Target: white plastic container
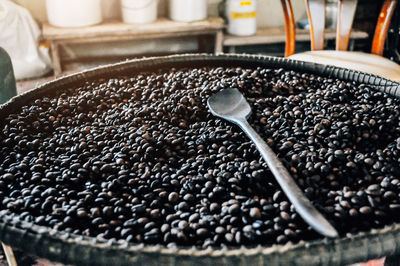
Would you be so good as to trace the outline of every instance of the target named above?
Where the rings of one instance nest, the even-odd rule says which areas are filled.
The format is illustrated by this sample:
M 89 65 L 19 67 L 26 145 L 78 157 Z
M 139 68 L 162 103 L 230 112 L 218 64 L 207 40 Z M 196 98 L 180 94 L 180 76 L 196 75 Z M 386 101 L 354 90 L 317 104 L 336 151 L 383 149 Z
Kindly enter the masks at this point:
M 101 0 L 46 0 L 46 4 L 48 19 L 49 23 L 55 26 L 62 27 L 79 27 L 93 25 L 102 22 Z
M 169 15 L 170 19 L 174 20 L 174 21 L 189 22 L 206 19 L 207 15 L 207 0 L 169 0 Z
M 140 24 L 151 23 L 157 19 L 157 14 L 158 0 L 122 0 L 121 3 L 123 22 L 131 24 Z
M 247 36 L 256 34 L 257 28 L 257 0 L 226 0 L 225 7 L 225 14 L 228 21 L 227 30 L 228 34 L 243 36 Z

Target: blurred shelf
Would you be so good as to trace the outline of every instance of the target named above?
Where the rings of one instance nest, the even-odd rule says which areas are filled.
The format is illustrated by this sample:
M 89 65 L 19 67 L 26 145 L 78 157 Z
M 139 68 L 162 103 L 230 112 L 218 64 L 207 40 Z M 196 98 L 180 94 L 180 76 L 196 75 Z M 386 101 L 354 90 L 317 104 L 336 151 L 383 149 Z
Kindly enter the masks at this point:
M 140 37 L 150 35 L 171 34 L 188 34 L 192 32 L 196 33 L 200 31 L 214 31 L 223 29 L 224 23 L 222 19 L 218 17 L 211 17 L 204 20 L 192 22 L 178 22 L 170 20 L 166 18 L 158 18 L 154 23 L 140 24 L 127 24 L 120 21 L 110 21 L 91 26 L 71 28 L 62 28 L 53 26 L 47 23 L 43 23 L 43 37 L 50 40 L 60 40 L 85 39 L 93 37 L 97 38 L 106 37 L 117 37 L 121 38 L 128 37 Z
M 215 37 L 214 52 L 222 52 L 222 47 L 224 23 L 223 19 L 219 17 L 210 17 L 204 20 L 192 22 L 178 22 L 170 20 L 166 18 L 158 18 L 155 22 L 146 24 L 128 24 L 118 21 L 109 21 L 96 25 L 86 27 L 68 28 L 62 28 L 53 26 L 44 22 L 42 29 L 43 38 L 50 41 L 53 60 L 54 73 L 58 76 L 62 71 L 62 62 L 60 56 L 59 49 L 60 45 L 75 43 L 94 43 L 115 41 L 128 40 L 167 38 L 190 36 L 212 35 Z

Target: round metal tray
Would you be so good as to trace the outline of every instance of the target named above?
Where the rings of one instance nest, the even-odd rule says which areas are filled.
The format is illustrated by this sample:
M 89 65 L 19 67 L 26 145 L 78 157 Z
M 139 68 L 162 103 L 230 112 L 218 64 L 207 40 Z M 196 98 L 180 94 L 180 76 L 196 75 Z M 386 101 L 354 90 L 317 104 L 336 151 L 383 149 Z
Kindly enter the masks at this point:
M 265 247 L 261 246 L 250 248 L 245 247 L 224 249 L 169 248 L 160 245 L 124 244 L 116 242 L 102 242 L 93 238 L 70 234 L 39 226 L 3 215 L 0 219 L 0 240 L 25 252 L 52 260 L 70 264 L 119 265 L 195 265 L 199 264 L 208 265 L 334 265 L 347 264 L 400 253 L 400 224 L 396 224 L 377 230 L 376 229 L 335 239 L 323 239 L 310 242 L 302 241 L 296 244 L 277 245 Z M 139 59 L 101 67 L 60 78 L 42 85 L 21 95 L 15 97 L 0 107 L 0 119 L 4 119 L 9 114 L 17 111 L 23 105 L 32 99 L 45 96 L 68 87 L 79 85 L 88 80 L 115 76 L 127 73 L 133 73 L 149 70 L 189 67 L 216 66 L 230 66 L 280 68 L 302 72 L 312 73 L 322 76 L 363 83 L 368 85 L 372 88 L 383 91 L 395 96 L 400 97 L 400 84 L 392 81 L 375 76 L 346 69 L 274 57 L 260 56 L 224 54 L 218 55 L 194 54 Z

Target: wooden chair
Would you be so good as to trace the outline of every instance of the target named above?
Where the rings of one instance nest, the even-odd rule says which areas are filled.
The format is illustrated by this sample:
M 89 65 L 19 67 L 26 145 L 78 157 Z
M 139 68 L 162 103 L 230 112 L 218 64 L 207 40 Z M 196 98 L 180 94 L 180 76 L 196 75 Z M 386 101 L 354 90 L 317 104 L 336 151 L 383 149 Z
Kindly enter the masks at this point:
M 391 19 L 396 7 L 397 0 L 385 0 L 382 7 L 378 20 L 373 39 L 371 54 L 359 52 L 351 52 L 347 51 L 352 25 L 357 4 L 357 0 L 339 0 L 338 5 L 338 12 L 336 42 L 336 50 L 324 50 L 325 8 L 325 0 L 305 0 L 307 12 L 310 24 L 311 46 L 312 51 L 295 54 L 295 24 L 292 6 L 290 0 L 281 0 L 284 13 L 286 37 L 285 56 L 293 59 L 336 66 L 378 75 L 393 80 L 400 82 L 400 66 L 382 56 L 385 42 L 390 24 Z

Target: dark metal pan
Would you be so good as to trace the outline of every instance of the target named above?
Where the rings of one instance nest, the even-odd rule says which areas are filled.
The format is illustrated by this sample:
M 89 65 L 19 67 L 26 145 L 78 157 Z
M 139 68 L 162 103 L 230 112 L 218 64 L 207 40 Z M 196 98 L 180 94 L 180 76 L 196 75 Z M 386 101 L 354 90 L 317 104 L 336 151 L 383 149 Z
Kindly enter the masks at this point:
M 0 220 L 0 240 L 23 251 L 53 260 L 71 264 L 116 265 L 195 265 L 199 264 L 208 265 L 334 265 L 347 264 L 379 257 L 400 254 L 400 224 L 391 225 L 378 230 L 374 229 L 356 234 L 349 234 L 344 237 L 335 239 L 325 239 L 308 242 L 301 241 L 297 244 L 276 245 L 265 247 L 248 248 L 244 247 L 218 250 L 208 249 L 182 248 L 170 249 L 163 246 L 151 245 L 126 245 L 116 242 L 102 242 L 93 238 L 70 234 L 39 226 L 10 217 L 2 216 Z M 386 79 L 371 75 L 340 68 L 273 57 L 244 55 L 200 55 L 180 55 L 133 60 L 117 64 L 100 67 L 54 80 L 25 93 L 15 97 L 0 107 L 0 121 L 10 113 L 17 112 L 19 108 L 30 100 L 52 94 L 56 91 L 81 84 L 89 80 L 101 77 L 110 77 L 120 75 L 124 73 L 133 73 L 150 70 L 186 67 L 215 66 L 229 66 L 281 68 L 349 81 L 355 81 L 398 97 L 400 96 L 400 84 Z

